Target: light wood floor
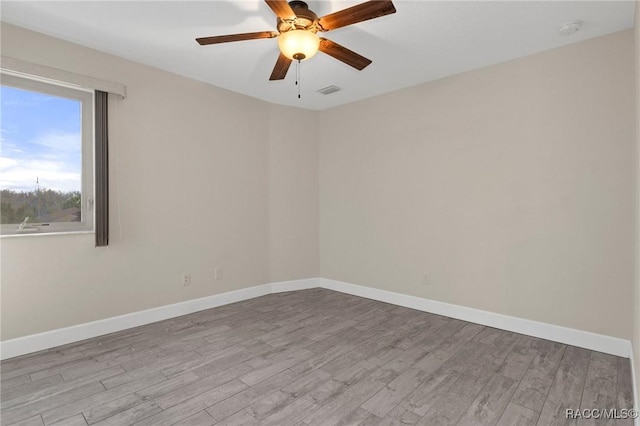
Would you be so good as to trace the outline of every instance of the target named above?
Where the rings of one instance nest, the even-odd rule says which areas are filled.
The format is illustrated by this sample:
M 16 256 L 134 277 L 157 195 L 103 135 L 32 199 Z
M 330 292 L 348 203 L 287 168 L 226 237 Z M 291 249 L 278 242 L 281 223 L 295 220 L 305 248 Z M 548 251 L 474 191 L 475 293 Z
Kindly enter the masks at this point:
M 632 396 L 629 360 L 565 345 L 321 289 L 316 289 L 265 296 L 1 362 L 2 425 L 188 425 L 393 425 L 549 425 L 566 424 L 565 408 L 632 408 Z M 632 425 L 629 421 L 599 423 Z

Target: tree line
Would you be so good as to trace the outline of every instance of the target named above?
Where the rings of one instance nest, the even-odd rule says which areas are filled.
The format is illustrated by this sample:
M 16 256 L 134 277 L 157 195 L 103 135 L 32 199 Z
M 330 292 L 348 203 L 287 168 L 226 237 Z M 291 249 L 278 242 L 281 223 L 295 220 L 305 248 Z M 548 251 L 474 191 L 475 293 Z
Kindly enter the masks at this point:
M 81 195 L 80 191 L 73 191 L 65 192 L 48 189 L 28 191 L 16 191 L 4 189 L 0 191 L 0 223 L 7 224 L 21 223 L 26 217 L 30 217 L 30 222 L 37 222 L 42 221 L 42 218 L 65 209 L 75 208 L 80 209 L 81 205 Z

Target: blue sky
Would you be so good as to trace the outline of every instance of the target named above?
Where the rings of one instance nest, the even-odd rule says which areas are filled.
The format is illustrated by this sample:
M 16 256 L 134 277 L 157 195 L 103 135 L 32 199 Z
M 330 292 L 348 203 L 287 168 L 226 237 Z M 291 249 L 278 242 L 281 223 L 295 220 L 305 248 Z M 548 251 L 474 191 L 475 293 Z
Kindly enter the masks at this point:
M 29 191 L 34 189 L 38 177 L 41 189 L 51 189 L 64 191 L 81 190 L 81 105 L 79 101 L 11 87 L 2 85 L 0 91 L 0 189 L 10 189 L 18 191 Z

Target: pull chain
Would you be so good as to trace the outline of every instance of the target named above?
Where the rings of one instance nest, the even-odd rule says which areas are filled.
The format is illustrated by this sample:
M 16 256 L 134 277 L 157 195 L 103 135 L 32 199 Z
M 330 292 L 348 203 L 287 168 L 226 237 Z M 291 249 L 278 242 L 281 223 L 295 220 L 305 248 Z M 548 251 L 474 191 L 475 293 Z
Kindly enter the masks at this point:
M 301 97 L 300 91 L 301 86 L 300 79 L 300 66 L 301 60 L 298 60 L 296 64 L 296 81 L 295 83 L 298 89 L 298 99 L 302 98 Z

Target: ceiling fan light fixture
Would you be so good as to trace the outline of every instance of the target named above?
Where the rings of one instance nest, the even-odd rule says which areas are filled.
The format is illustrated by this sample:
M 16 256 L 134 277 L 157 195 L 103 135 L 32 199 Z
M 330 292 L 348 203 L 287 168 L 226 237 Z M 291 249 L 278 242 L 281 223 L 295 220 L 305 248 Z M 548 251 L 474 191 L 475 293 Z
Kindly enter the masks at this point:
M 294 60 L 304 60 L 309 59 L 317 53 L 320 43 L 320 39 L 316 33 L 310 30 L 298 29 L 282 32 L 278 38 L 278 45 L 282 54 L 289 59 Z
M 351 7 L 319 17 L 310 9 L 305 1 L 299 0 L 263 0 L 275 14 L 277 31 L 266 31 L 215 36 L 200 37 L 195 40 L 201 45 L 207 45 L 248 40 L 278 38 L 278 42 L 280 53 L 269 79 L 271 81 L 284 79 L 293 61 L 300 61 L 312 58 L 318 50 L 358 70 L 362 70 L 369 65 L 372 61 L 326 38 L 321 38 L 315 33 L 329 31 L 388 15 L 397 12 L 392 0 L 369 0 Z

